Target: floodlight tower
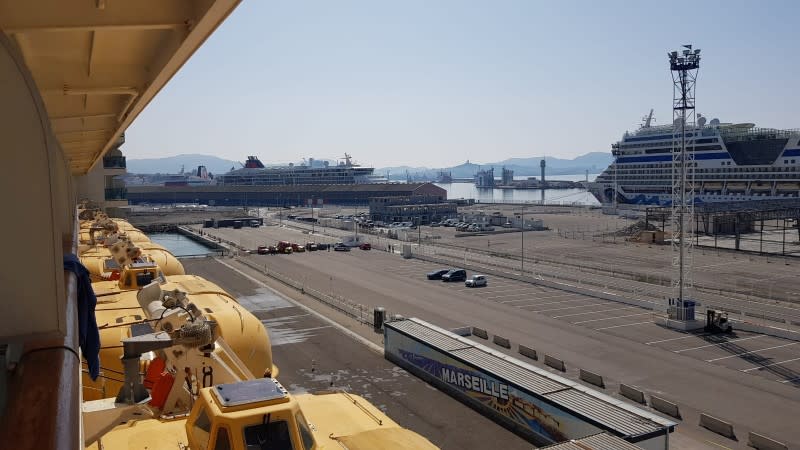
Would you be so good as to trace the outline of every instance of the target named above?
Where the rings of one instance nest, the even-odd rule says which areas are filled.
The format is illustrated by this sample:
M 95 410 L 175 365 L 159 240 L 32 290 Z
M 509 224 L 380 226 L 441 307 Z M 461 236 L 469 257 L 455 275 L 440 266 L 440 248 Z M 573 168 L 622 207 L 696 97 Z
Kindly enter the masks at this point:
M 673 235 L 671 242 L 674 268 L 672 283 L 674 294 L 674 303 L 679 311 L 690 297 L 689 291 L 692 287 L 691 271 L 692 259 L 694 200 L 694 177 L 695 171 L 694 152 L 687 151 L 687 143 L 693 150 L 696 137 L 695 87 L 699 69 L 700 49 L 692 49 L 692 45 L 684 45 L 682 51 L 675 51 L 668 53 L 673 84 L 673 126 L 671 224 Z

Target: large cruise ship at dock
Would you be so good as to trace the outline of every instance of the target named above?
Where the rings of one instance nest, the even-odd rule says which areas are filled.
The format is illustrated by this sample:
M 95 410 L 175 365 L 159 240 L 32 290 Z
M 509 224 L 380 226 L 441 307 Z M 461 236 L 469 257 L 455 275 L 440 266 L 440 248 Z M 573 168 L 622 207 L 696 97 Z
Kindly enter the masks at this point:
M 218 177 L 218 185 L 308 185 L 331 184 L 362 184 L 380 181 L 373 174 L 375 169 L 371 167 L 363 167 L 353 162 L 350 154 L 346 154 L 340 163 L 332 166 L 326 161 L 320 165 L 311 158 L 308 163 L 277 167 L 266 167 L 256 156 L 249 156 L 243 167 L 229 172 Z
M 697 127 L 686 130 L 686 144 L 693 160 L 689 169 L 689 181 L 694 180 L 695 203 L 782 199 L 800 197 L 800 129 L 784 130 L 758 127 L 751 123 L 723 123 L 716 119 L 708 120 L 698 114 Z M 681 134 L 675 134 L 673 125 L 652 126 L 652 110 L 640 128 L 634 132 L 626 132 L 620 141 L 611 146 L 615 161 L 589 185 L 590 192 L 603 204 L 613 204 L 615 195 L 618 203 L 656 205 L 671 205 L 673 166 L 673 151 L 679 149 Z

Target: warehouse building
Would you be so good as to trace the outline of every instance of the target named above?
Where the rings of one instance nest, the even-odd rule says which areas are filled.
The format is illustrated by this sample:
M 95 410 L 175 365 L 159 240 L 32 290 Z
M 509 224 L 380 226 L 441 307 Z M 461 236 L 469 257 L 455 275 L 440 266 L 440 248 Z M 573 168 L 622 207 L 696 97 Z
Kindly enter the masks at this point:
M 457 213 L 457 203 L 449 202 L 440 196 L 426 195 L 412 195 L 408 196 L 374 197 L 369 202 L 371 220 L 378 222 L 390 223 L 395 222 L 410 222 L 416 224 L 425 224 L 451 217 L 455 217 Z

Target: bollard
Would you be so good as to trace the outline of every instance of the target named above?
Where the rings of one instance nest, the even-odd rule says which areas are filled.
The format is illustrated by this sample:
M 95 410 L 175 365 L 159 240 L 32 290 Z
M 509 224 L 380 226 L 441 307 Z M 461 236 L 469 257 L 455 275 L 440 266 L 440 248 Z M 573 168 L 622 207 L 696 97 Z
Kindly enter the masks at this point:
M 373 327 L 375 332 L 378 333 L 382 331 L 384 320 L 385 322 L 386 314 L 385 308 L 381 307 L 375 307 L 373 313 Z
M 488 339 L 488 334 L 486 330 L 480 328 L 474 327 L 472 327 L 472 335 L 484 339 Z
M 601 388 L 605 388 L 603 377 L 599 375 L 589 371 L 583 369 L 579 369 L 580 374 L 579 376 L 581 380 Z
M 642 404 L 646 404 L 644 392 L 624 384 L 620 384 L 619 389 L 619 393 L 623 396 L 638 403 Z
M 564 361 L 556 358 L 549 355 L 545 354 L 544 362 L 548 366 L 555 369 L 564 372 L 566 371 Z
M 464 337 L 470 336 L 472 334 L 472 330 L 471 327 L 465 326 L 467 327 L 460 327 L 452 329 L 450 331 L 455 334 Z
M 538 360 L 538 356 L 536 350 L 533 349 L 522 345 L 518 345 L 518 353 L 523 355 L 534 360 Z
M 737 440 L 732 424 L 702 412 L 700 415 L 699 425 L 713 432 L 733 440 Z
M 682 419 L 679 410 L 678 405 L 656 396 L 651 394 L 650 397 L 650 403 L 653 408 L 658 411 L 678 419 Z
M 787 444 L 779 442 L 775 440 L 762 435 L 751 431 L 749 434 L 748 445 L 758 450 L 788 450 Z
M 511 349 L 510 341 L 508 339 L 495 335 L 493 339 L 493 341 L 495 344 L 505 348 Z

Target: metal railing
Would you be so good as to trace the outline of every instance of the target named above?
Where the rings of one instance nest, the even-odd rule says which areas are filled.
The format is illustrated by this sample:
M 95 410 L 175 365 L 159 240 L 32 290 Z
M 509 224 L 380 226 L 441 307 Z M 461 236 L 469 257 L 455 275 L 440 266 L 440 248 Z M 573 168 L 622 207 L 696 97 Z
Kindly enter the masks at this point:
M 123 188 L 105 188 L 105 200 L 127 200 L 127 188 L 121 187 Z
M 319 301 L 343 314 L 356 320 L 361 323 L 373 326 L 373 310 L 369 307 L 365 305 L 351 301 L 343 296 L 332 293 L 328 294 L 312 288 L 304 282 L 293 279 L 265 265 L 261 265 L 256 263 L 247 257 L 239 256 L 236 260 L 247 266 L 262 273 Z
M 115 169 L 113 168 L 126 169 L 126 156 L 107 156 L 103 158 L 103 167 L 107 169 Z

